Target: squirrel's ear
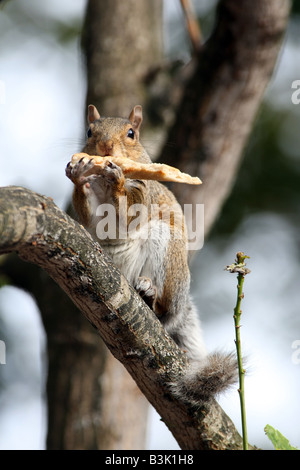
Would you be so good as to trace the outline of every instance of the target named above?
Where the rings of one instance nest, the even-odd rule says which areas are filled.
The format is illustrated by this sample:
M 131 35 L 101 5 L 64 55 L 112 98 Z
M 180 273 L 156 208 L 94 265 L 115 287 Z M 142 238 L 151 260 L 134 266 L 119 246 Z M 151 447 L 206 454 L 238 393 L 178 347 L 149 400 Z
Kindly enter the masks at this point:
M 89 105 L 88 108 L 88 122 L 89 124 L 94 122 L 95 120 L 100 119 L 100 115 L 97 109 L 94 105 Z
M 131 112 L 129 117 L 129 121 L 130 121 L 135 131 L 138 131 L 141 125 L 143 119 L 142 110 L 142 106 L 138 105 L 136 105 Z

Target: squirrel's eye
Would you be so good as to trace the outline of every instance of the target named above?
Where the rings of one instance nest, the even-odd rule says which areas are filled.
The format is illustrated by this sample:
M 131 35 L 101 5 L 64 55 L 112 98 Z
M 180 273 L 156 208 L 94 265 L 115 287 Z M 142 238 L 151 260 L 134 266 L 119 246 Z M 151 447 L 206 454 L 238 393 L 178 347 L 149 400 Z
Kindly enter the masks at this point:
M 92 132 L 90 127 L 87 131 L 87 136 L 89 139 L 92 135 Z
M 127 133 L 127 137 L 128 137 L 132 139 L 134 139 L 135 132 L 134 131 L 132 128 L 130 128 Z

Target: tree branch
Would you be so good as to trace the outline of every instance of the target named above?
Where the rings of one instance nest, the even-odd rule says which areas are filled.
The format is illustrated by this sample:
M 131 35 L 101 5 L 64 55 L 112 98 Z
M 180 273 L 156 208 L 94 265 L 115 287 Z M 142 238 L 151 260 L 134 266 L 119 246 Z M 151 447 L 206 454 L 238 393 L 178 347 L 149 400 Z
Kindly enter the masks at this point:
M 192 50 L 193 54 L 198 54 L 200 50 L 202 43 L 202 35 L 200 27 L 196 17 L 192 3 L 188 0 L 180 0 L 181 5 L 186 21 L 187 30 L 189 35 L 193 51 Z
M 160 162 L 175 165 L 185 172 L 199 176 L 204 184 L 199 188 L 172 186 L 172 190 L 181 204 L 194 202 L 205 204 L 205 233 L 207 234 L 216 220 L 222 205 L 230 192 L 249 136 L 266 88 L 269 82 L 275 66 L 286 28 L 290 10 L 290 0 L 254 0 L 250 2 L 246 0 L 220 0 L 218 5 L 214 30 L 207 42 L 202 47 L 189 68 L 190 72 L 180 102 L 174 123 L 166 138 L 166 143 L 161 152 Z
M 98 245 L 89 235 L 86 230 L 62 211 L 48 198 L 19 187 L 0 188 L 0 254 L 14 252 L 22 259 L 42 267 L 58 283 L 97 331 L 115 357 L 124 365 L 148 400 L 156 409 L 172 433 L 182 449 L 242 449 L 241 438 L 230 420 L 216 402 L 208 404 L 195 411 L 190 404 L 181 402 L 172 396 L 167 384 L 175 380 L 188 366 L 185 355 L 167 334 L 153 313 L 145 304 Z

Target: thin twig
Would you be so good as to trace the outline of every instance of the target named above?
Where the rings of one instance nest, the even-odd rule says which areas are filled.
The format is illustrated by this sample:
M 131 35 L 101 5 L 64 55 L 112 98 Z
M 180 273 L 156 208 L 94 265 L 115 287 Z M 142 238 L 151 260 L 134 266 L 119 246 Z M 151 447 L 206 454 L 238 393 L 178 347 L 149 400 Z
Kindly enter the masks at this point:
M 245 259 L 249 257 L 242 252 L 238 252 L 236 258 L 236 262 L 231 265 L 225 268 L 232 273 L 238 273 L 237 300 L 234 312 L 235 334 L 235 340 L 237 355 L 239 375 L 239 388 L 238 390 L 240 399 L 241 415 L 242 429 L 243 449 L 248 450 L 247 427 L 246 422 L 245 393 L 244 384 L 245 370 L 243 366 L 241 349 L 240 328 L 240 320 L 242 312 L 241 308 L 241 302 L 244 297 L 243 291 L 243 287 L 245 275 L 251 271 L 247 268 L 246 269 Z
M 194 11 L 194 9 L 190 0 L 180 0 L 183 12 L 186 20 L 187 28 L 194 54 L 197 54 L 201 48 L 203 40 L 202 39 L 202 33 Z

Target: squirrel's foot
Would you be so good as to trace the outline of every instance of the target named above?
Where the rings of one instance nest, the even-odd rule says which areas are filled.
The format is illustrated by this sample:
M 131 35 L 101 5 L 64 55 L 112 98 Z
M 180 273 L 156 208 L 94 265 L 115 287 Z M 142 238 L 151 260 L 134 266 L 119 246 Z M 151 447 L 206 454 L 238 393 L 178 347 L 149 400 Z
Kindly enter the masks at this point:
M 155 286 L 153 286 L 152 281 L 150 278 L 144 277 L 139 277 L 135 286 L 135 288 L 138 293 L 148 306 L 154 311 L 155 311 L 155 307 L 157 295 L 157 290 Z

